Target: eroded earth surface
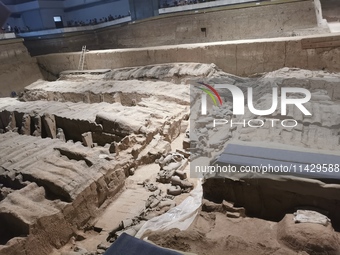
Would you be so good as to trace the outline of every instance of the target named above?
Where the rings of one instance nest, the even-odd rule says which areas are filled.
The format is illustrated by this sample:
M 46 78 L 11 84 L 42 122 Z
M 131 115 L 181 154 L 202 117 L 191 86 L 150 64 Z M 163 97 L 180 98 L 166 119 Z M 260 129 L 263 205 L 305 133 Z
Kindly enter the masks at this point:
M 0 254 L 13 255 L 101 254 L 123 231 L 135 236 L 143 223 L 179 204 L 198 183 L 190 177 L 188 161 L 191 146 L 191 161 L 199 156 L 214 160 L 229 141 L 238 140 L 249 142 L 273 142 L 308 148 L 338 151 L 340 144 L 339 130 L 340 116 L 340 75 L 319 71 L 311 71 L 285 68 L 277 71 L 248 78 L 237 77 L 223 72 L 213 64 L 176 63 L 141 67 L 135 67 L 93 72 L 63 72 L 57 80 L 51 82 L 40 80 L 25 88 L 25 92 L 17 98 L 0 98 Z M 309 223 L 300 228 L 291 224 L 289 213 L 279 223 L 249 217 L 244 209 L 226 201 L 219 203 L 204 200 L 195 220 L 188 230 L 182 231 L 176 229 L 146 233 L 150 240 L 161 246 L 198 254 L 288 254 L 340 254 L 339 234 L 333 230 L 331 224 L 326 227 Z M 291 117 L 297 119 L 298 125 L 293 128 L 279 126 L 269 127 L 270 121 L 265 121 L 264 128 L 258 129 L 240 125 L 232 127 L 226 125 L 215 128 L 210 124 L 211 117 L 239 121 L 238 117 L 232 114 L 232 94 L 220 91 L 224 104 L 220 109 L 208 103 L 210 117 L 205 117 L 198 122 L 193 122 L 199 114 L 200 94 L 190 94 L 190 86 L 198 83 L 238 85 L 243 91 L 253 86 L 255 107 L 270 108 L 272 86 L 303 87 L 312 91 L 312 99 L 305 106 L 313 112 L 312 117 L 305 117 L 293 108 L 289 108 L 287 118 Z M 280 118 L 279 109 L 263 119 Z M 251 112 L 246 112 L 246 119 L 257 119 Z

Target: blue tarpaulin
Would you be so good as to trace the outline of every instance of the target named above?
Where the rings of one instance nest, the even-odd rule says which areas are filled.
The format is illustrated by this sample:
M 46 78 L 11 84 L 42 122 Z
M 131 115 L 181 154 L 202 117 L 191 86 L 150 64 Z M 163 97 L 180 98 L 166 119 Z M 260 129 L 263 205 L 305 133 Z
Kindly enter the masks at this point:
M 144 241 L 140 239 L 138 239 L 127 234 L 123 233 L 119 237 L 110 247 L 104 254 L 105 255 L 180 255 L 182 254 L 171 250 L 169 250 L 165 249 Z

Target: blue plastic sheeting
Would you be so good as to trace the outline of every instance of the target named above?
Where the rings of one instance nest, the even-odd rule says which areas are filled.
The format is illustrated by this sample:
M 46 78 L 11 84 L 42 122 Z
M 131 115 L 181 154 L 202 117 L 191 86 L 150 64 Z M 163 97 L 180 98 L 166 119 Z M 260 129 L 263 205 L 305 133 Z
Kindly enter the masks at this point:
M 119 237 L 110 247 L 104 254 L 105 255 L 181 255 L 181 253 L 165 249 L 144 241 L 131 236 L 127 234 L 123 233 Z

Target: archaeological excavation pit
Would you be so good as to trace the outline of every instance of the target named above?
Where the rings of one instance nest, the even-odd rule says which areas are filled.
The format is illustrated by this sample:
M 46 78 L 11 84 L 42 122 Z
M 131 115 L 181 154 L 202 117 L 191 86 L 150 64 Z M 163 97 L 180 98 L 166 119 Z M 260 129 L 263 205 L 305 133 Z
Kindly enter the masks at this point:
M 289 255 L 306 254 L 340 254 L 340 34 L 336 33 L 339 5 L 332 0 L 238 1 L 230 5 L 223 0 L 173 5 L 168 1 L 147 17 L 146 10 L 139 12 L 140 4 L 148 5 L 147 1 L 129 1 L 129 15 L 116 20 L 83 26 L 18 33 L 12 38 L 10 32 L 0 36 L 0 218 L 0 255 L 71 255 L 118 254 L 131 255 L 182 254 L 186 255 L 263 254 Z M 126 0 L 121 0 L 106 4 L 119 5 Z M 73 13 L 75 7 L 69 7 L 65 13 Z M 19 19 L 14 13 L 8 20 Z

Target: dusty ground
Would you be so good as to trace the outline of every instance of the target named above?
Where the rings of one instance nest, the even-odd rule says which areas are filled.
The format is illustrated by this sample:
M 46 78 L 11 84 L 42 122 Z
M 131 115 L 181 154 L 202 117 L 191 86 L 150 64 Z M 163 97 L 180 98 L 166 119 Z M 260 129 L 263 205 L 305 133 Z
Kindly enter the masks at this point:
M 234 219 L 235 215 L 228 215 L 224 213 L 211 211 L 207 212 L 201 211 L 193 224 L 187 231 L 180 231 L 176 229 L 165 231 L 157 231 L 149 235 L 147 239 L 161 246 L 187 252 L 199 254 L 224 254 L 228 252 L 232 254 L 300 254 L 318 254 L 318 247 L 310 248 L 304 239 L 298 246 L 290 246 L 291 242 L 285 243 L 285 237 L 279 236 L 284 228 L 281 223 L 274 222 L 248 217 Z M 336 85 L 339 80 L 339 75 L 295 69 L 283 69 L 265 75 L 260 80 L 248 79 L 241 80 L 235 77 L 228 77 L 228 81 L 234 79 L 246 88 L 251 84 L 256 84 L 255 98 L 261 103 L 271 101 L 260 99 L 271 93 L 269 84 L 275 84 L 292 86 L 292 84 L 300 84 L 313 91 L 312 101 L 307 107 L 314 110 L 314 117 L 309 121 L 310 125 L 299 127 L 295 130 L 282 130 L 275 128 L 267 131 L 242 128 L 235 128 L 232 132 L 227 128 L 223 128 L 213 135 L 209 140 L 212 144 L 216 143 L 223 146 L 227 140 L 262 141 L 276 141 L 287 144 L 322 149 L 333 149 L 338 146 L 339 139 L 333 139 L 337 135 L 333 130 L 337 129 L 337 118 L 339 94 Z M 330 254 L 337 254 L 339 241 L 337 233 L 330 227 L 325 231 L 330 235 L 334 234 L 333 238 L 335 242 L 319 246 Z M 305 229 L 299 234 L 302 236 L 311 234 L 309 230 L 316 235 L 325 229 L 310 224 L 301 228 Z M 309 130 L 321 133 L 329 132 L 329 135 L 322 136 L 322 141 Z M 227 78 L 221 74 L 212 78 L 216 82 L 220 82 Z M 313 122 L 322 123 L 325 127 L 317 125 L 313 126 Z M 289 116 L 296 117 L 295 112 L 290 112 Z M 294 133 L 289 140 L 288 132 Z M 321 110 L 328 113 L 322 115 Z M 299 120 L 302 124 L 305 120 Z M 86 240 L 82 243 L 86 246 Z M 252 116 L 248 114 L 248 119 Z M 294 237 L 298 240 L 299 236 Z M 256 134 L 252 134 L 255 130 Z
M 156 178 L 159 171 L 159 165 L 155 163 L 143 166 L 142 166 L 136 171 L 134 175 L 130 176 L 126 179 L 124 187 L 119 194 L 112 198 L 107 200 L 106 204 L 93 222 L 95 228 L 100 229 L 100 233 L 93 230 L 78 233 L 86 239 L 73 243 L 71 242 L 61 249 L 53 251 L 52 255 L 66 254 L 74 249 L 75 246 L 80 247 L 88 251 L 96 251 L 98 245 L 109 246 L 111 243 L 107 241 L 110 232 L 118 226 L 124 220 L 132 218 L 141 213 L 145 208 L 146 201 L 152 192 L 149 191 L 140 185 L 137 184 L 144 181 L 147 179 L 155 183 L 156 183 Z M 181 134 L 171 145 L 172 150 L 182 147 L 182 142 L 184 134 Z M 175 197 L 174 201 L 178 204 L 188 196 L 187 192 Z M 170 184 L 158 184 L 158 187 L 164 191 L 165 193 Z M 189 168 L 187 166 L 185 171 L 189 172 Z
M 114 77 L 114 72 L 108 76 L 100 74 L 64 77 L 54 82 L 39 81 L 28 87 L 20 99 L 2 97 L 1 102 L 1 164 L 0 222 L 2 231 L 0 251 L 6 254 L 48 254 L 55 248 L 60 248 L 68 242 L 72 236 L 80 240 L 93 230 L 106 232 L 105 240 L 112 226 L 116 226 L 126 216 L 136 216 L 147 207 L 146 200 L 153 192 L 146 191 L 141 182 L 146 180 L 143 175 L 152 177 L 152 173 L 142 169 L 139 177 L 136 171 L 139 167 L 153 163 L 172 150 L 171 143 L 187 129 L 189 108 L 188 85 L 180 85 L 169 76 L 169 81 L 149 81 L 155 78 L 129 77 L 130 70 L 121 70 L 119 79 Z M 190 77 L 195 76 L 201 77 L 214 70 L 210 65 L 193 64 L 190 68 L 184 65 L 165 66 L 150 73 L 159 78 L 164 68 Z M 107 226 L 105 224 L 110 215 L 104 213 L 101 219 L 96 217 L 107 207 L 110 211 L 109 201 L 120 191 L 122 199 L 114 201 L 121 209 L 121 216 L 114 222 Z M 150 201 L 152 206 L 155 201 L 166 200 L 160 209 L 165 211 L 177 202 L 171 196 L 166 198 L 166 189 L 172 186 L 164 184 L 163 191 Z M 185 168 L 187 161 L 184 156 L 177 156 L 177 167 Z M 150 217 L 159 213 L 153 206 L 143 217 Z M 126 182 L 127 189 L 123 191 L 126 178 L 136 172 L 136 177 Z M 139 196 L 133 198 L 133 190 L 138 191 Z M 138 73 L 147 77 L 148 73 L 144 70 Z M 53 222 L 47 228 L 45 221 Z M 135 205 L 135 200 L 141 201 L 139 205 Z M 151 167 L 156 170 L 157 164 Z M 124 199 L 129 197 L 130 203 Z
M 0 97 L 10 97 L 12 92 L 18 94 L 22 92 L 24 87 L 39 79 L 43 77 L 38 67 L 36 59 L 32 58 L 29 53 L 27 49 L 24 45 L 22 39 L 4 40 L 0 40 L 0 47 L 1 51 L 0 58 L 0 82 L 1 88 L 0 93 Z
M 267 221 L 255 218 L 230 218 L 225 213 L 217 212 L 207 212 L 201 211 L 197 217 L 194 223 L 188 230 L 180 231 L 177 229 L 173 229 L 166 231 L 158 231 L 150 234 L 147 239 L 161 246 L 202 255 L 206 255 L 211 254 L 215 255 L 230 254 L 244 255 L 249 254 L 273 254 L 277 255 L 318 254 L 339 254 L 340 249 L 340 235 L 331 228 L 315 224 L 310 224 L 300 225 L 292 223 L 290 225 L 292 232 L 281 237 L 279 233 L 289 228 L 281 223 Z M 287 215 L 288 219 L 292 221 L 292 215 Z M 320 237 L 321 234 L 325 236 Z
M 294 129 L 253 130 L 245 128 L 223 128 L 214 133 L 210 140 L 213 150 L 206 145 L 202 145 L 207 156 L 214 158 L 229 140 L 256 141 L 270 141 L 320 149 L 337 150 L 340 146 L 338 129 L 340 92 L 337 85 L 340 75 L 287 68 L 250 78 L 238 77 L 224 73 L 212 64 L 179 63 L 142 67 L 117 69 L 107 73 L 89 74 L 64 74 L 58 81 L 48 82 L 40 80 L 27 87 L 24 94 L 18 99 L 0 98 L 1 135 L 0 164 L 1 195 L 0 200 L 0 228 L 10 235 L 1 235 L 0 252 L 7 255 L 28 254 L 41 255 L 101 254 L 115 237 L 122 221 L 138 216 L 138 222 L 120 230 L 136 232 L 135 228 L 142 222 L 164 212 L 187 197 L 188 193 L 169 198 L 166 194 L 172 184 L 155 182 L 164 168 L 189 170 L 185 156 L 168 164 L 162 163 L 170 152 L 189 147 L 187 133 L 190 103 L 189 84 L 204 80 L 208 84 L 221 83 L 237 84 L 244 90 L 250 86 L 257 86 L 256 98 L 258 105 L 265 105 L 272 85 L 291 86 L 298 84 L 312 90 L 313 96 L 309 106 L 318 113 L 308 120 L 299 115 L 299 126 Z M 313 251 L 324 250 L 331 254 L 338 254 L 338 235 L 330 226 L 321 229 L 308 226 L 299 230 L 300 236 L 317 235 L 323 231 L 331 242 L 320 242 L 319 246 L 308 245 L 308 240 L 299 240 L 295 246 L 289 230 L 296 228 L 284 220 L 280 223 L 247 217 L 222 209 L 218 206 L 202 207 L 192 226 L 186 231 L 171 230 L 147 234 L 150 240 L 162 246 L 200 254 L 297 254 L 320 254 Z M 230 95 L 222 93 L 225 111 L 231 111 Z M 158 187 L 157 191 L 148 189 L 150 183 Z M 181 192 L 191 190 L 181 186 Z M 156 199 L 159 203 L 153 207 Z

